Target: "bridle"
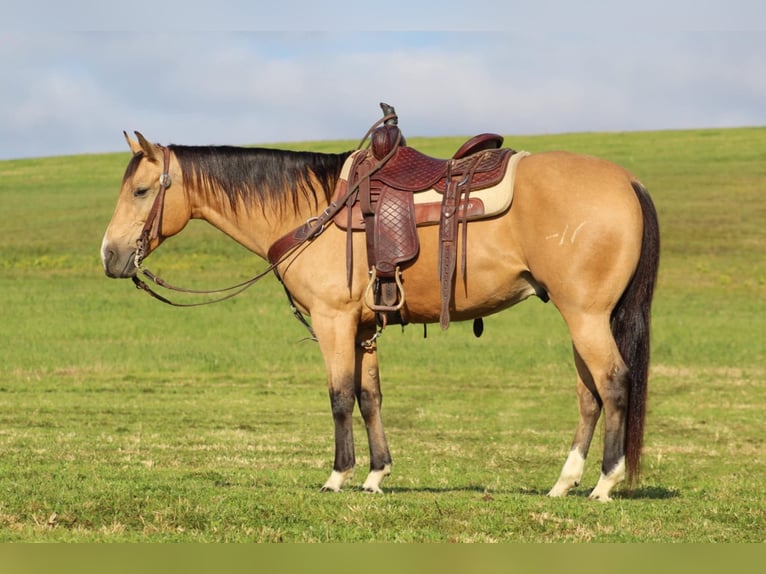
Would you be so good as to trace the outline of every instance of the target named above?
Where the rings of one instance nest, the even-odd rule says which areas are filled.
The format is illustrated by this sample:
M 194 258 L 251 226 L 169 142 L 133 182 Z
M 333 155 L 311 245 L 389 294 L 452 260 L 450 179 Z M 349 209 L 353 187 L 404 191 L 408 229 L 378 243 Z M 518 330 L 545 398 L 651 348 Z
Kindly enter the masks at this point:
M 170 148 L 163 146 L 159 146 L 163 152 L 163 171 L 159 179 L 159 189 L 143 227 L 137 243 L 138 243 L 134 261 L 136 269 L 141 270 L 141 264 L 144 258 L 148 253 L 149 247 L 154 240 L 160 238 L 162 217 L 164 209 L 165 193 L 172 183 L 169 173 L 170 155 Z
M 178 307 L 193 307 L 206 305 L 226 300 L 237 295 L 268 274 L 275 269 L 278 263 L 270 265 L 266 270 L 247 280 L 234 286 L 211 290 L 201 290 L 178 287 L 168 283 L 142 265 L 143 260 L 148 254 L 152 242 L 161 238 L 161 230 L 166 191 L 172 185 L 172 180 L 169 174 L 170 162 L 170 149 L 165 146 L 158 146 L 163 152 L 163 170 L 159 178 L 159 190 L 150 210 L 139 237 L 134 258 L 134 262 L 137 272 L 142 274 L 153 283 L 171 291 L 195 294 L 226 294 L 215 299 L 192 303 L 180 303 L 171 300 L 151 289 L 137 274 L 132 277 L 132 281 L 138 289 L 145 291 L 154 298 L 166 304 Z

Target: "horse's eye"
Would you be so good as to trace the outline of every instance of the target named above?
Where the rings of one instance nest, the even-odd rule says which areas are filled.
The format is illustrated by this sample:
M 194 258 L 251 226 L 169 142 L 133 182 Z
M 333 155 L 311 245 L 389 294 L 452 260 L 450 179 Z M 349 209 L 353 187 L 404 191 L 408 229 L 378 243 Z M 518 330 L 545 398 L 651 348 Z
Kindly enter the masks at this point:
M 134 197 L 138 198 L 146 196 L 148 192 L 148 188 L 139 188 L 134 191 Z

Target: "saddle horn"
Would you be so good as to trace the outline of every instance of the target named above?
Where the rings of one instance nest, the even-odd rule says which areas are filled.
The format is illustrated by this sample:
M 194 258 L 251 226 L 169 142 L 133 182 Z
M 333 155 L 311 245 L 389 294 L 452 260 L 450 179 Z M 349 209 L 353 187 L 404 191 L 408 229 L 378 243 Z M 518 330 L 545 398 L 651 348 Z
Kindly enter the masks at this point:
M 383 123 L 386 125 L 394 125 L 394 126 L 398 125 L 398 117 L 393 106 L 383 102 L 380 102 L 380 106 L 385 117 L 391 115 L 394 116 L 388 119 Z

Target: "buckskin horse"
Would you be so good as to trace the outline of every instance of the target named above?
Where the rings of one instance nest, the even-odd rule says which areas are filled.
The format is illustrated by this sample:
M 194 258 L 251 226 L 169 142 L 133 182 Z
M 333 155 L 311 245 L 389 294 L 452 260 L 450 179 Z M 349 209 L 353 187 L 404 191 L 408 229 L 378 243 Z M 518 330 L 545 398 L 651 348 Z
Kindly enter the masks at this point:
M 143 259 L 165 239 L 180 232 L 192 217 L 208 222 L 272 264 L 254 280 L 272 270 L 283 283 L 295 313 L 312 331 L 324 357 L 335 435 L 334 468 L 321 490 L 340 491 L 356 466 L 351 415 L 357 403 L 369 435 L 370 469 L 362 489 L 380 493 L 382 480 L 391 473 L 391 460 L 381 417 L 381 396 L 376 337 L 387 318 L 395 315 L 401 323 L 432 323 L 447 320 L 476 320 L 507 308 L 533 295 L 552 302 L 565 320 L 573 343 L 579 418 L 571 448 L 550 496 L 562 496 L 579 484 L 597 421 L 604 412 L 604 439 L 601 475 L 589 497 L 607 502 L 614 486 L 626 479 L 630 486 L 639 478 L 648 380 L 650 311 L 659 262 L 659 231 L 655 206 L 643 185 L 623 168 L 603 159 L 566 152 L 521 154 L 516 160 L 512 203 L 499 214 L 469 220 L 464 212 L 461 273 L 447 271 L 448 298 L 445 305 L 445 259 L 455 260 L 454 241 L 449 258 L 444 236 L 445 213 L 438 225 L 417 225 L 415 256 L 395 269 L 394 307 L 370 300 L 370 286 L 377 290 L 376 268 L 369 267 L 367 234 L 355 231 L 349 214 L 347 230 L 340 225 L 365 186 L 346 179 L 349 164 L 371 150 L 333 154 L 222 146 L 157 145 L 136 132 L 137 140 L 124 134 L 133 154 L 125 172 L 116 208 L 103 238 L 101 256 L 107 276 L 127 279 L 152 292 L 139 277 Z M 468 171 L 450 180 L 448 172 L 463 160 L 436 160 L 417 154 L 448 186 L 466 183 Z M 397 139 L 367 173 L 367 180 L 388 161 L 394 163 L 405 142 Z M 499 145 L 497 139 L 455 155 L 469 159 Z M 466 212 L 467 193 L 454 199 L 452 207 Z M 337 187 L 352 188 L 339 198 Z M 148 278 L 166 286 L 147 270 Z M 470 171 L 483 162 L 470 162 Z

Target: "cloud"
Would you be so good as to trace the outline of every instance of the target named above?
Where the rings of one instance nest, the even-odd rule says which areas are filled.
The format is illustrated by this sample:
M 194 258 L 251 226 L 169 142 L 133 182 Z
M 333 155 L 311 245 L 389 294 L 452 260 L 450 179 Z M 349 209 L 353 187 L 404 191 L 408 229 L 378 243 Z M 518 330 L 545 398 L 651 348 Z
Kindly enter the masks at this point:
M 7 80 L 0 87 L 0 158 L 122 150 L 121 130 L 139 130 L 158 142 L 199 144 L 242 144 L 324 139 L 357 139 L 379 115 L 378 101 L 395 104 L 406 135 L 469 135 L 483 131 L 517 134 L 576 131 L 714 127 L 732 125 L 766 125 L 766 80 L 760 65 L 766 57 L 766 36 L 758 33 L 696 32 L 692 33 L 610 30 L 598 32 L 296 32 L 43 32 L 0 35 L 0 71 Z

